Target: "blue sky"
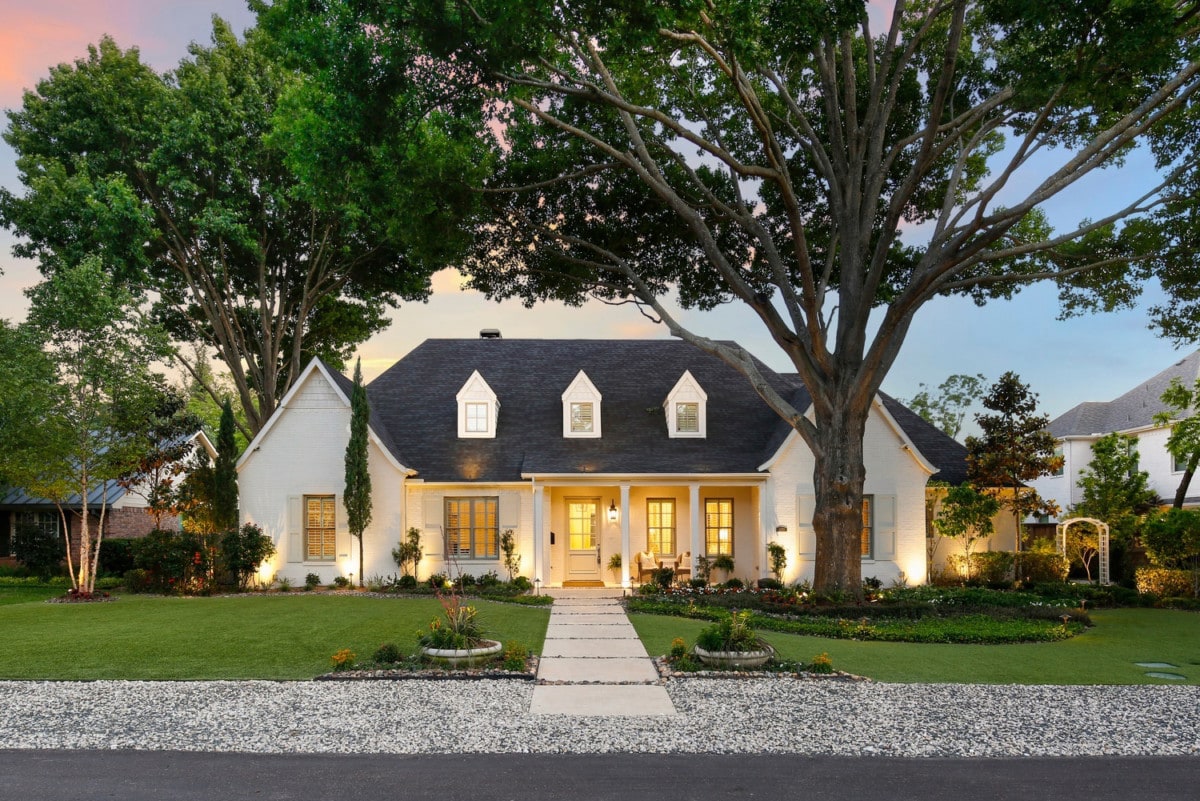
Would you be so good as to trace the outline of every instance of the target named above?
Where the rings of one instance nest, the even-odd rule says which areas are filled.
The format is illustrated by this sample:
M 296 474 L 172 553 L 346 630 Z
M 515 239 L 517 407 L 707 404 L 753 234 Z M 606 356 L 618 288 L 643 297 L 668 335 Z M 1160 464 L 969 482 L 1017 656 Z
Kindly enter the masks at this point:
M 993 380 L 1008 369 L 1016 372 L 1040 394 L 1042 409 L 1054 416 L 1085 400 L 1106 400 L 1123 393 L 1191 351 L 1192 347 L 1178 350 L 1148 329 L 1147 303 L 1131 311 L 1059 321 L 1055 289 L 1041 285 L 1023 290 L 1012 302 L 996 302 L 980 309 L 966 299 L 940 299 L 919 311 L 897 363 L 884 384 L 885 391 L 900 397 L 911 397 L 921 381 L 935 386 L 951 373 L 981 373 Z M 106 32 L 123 47 L 138 45 L 145 60 L 161 70 L 172 67 L 185 55 L 189 41 L 208 41 L 211 15 L 218 12 L 240 30 L 254 23 L 242 0 L 110 0 L 102 5 L 85 0 L 8 0 L 0 40 L 0 106 L 11 108 L 20 104 L 21 91 L 47 75 L 50 65 L 78 58 Z M 500 328 L 506 337 L 568 337 L 601 338 L 666 337 L 665 330 L 649 322 L 632 308 L 590 304 L 578 309 L 548 303 L 528 310 L 513 302 L 498 304 L 460 289 L 457 276 L 448 270 L 435 277 L 433 297 L 425 304 L 404 304 L 394 314 L 394 325 L 359 348 L 368 379 L 427 337 L 474 337 L 482 327 Z M 1150 164 L 1135 155 L 1125 167 L 1092 177 L 1046 207 L 1053 224 L 1064 226 L 1098 215 L 1145 182 Z M 706 313 L 682 312 L 682 320 L 696 331 L 710 337 L 737 340 L 777 370 L 792 369 L 754 317 L 733 306 Z M 22 291 L 39 279 L 33 265 L 11 257 L 12 235 L 0 230 L 0 317 L 20 321 L 26 312 Z M 13 151 L 0 142 L 0 185 L 19 192 Z

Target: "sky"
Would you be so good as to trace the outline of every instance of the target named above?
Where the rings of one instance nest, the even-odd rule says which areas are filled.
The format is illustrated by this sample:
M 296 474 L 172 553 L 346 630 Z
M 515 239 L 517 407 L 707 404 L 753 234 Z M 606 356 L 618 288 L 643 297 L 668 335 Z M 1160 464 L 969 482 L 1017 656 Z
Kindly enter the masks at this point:
M 1081 402 L 1109 400 L 1134 387 L 1192 351 L 1197 343 L 1178 349 L 1148 329 L 1147 301 L 1130 311 L 1059 321 L 1054 287 L 1025 288 L 1013 301 L 991 303 L 981 308 L 964 299 L 939 299 L 919 311 L 898 359 L 882 389 L 900 398 L 912 397 L 922 382 L 933 387 L 954 373 L 983 374 L 992 382 L 1005 371 L 1014 371 L 1040 395 L 1040 409 L 1055 417 Z M 143 60 L 160 70 L 172 69 L 185 54 L 189 42 L 209 42 L 213 13 L 223 16 L 239 33 L 255 21 L 241 0 L 5 0 L 0 37 L 0 109 L 20 107 L 22 93 L 47 76 L 51 66 L 86 56 L 86 47 L 109 33 L 121 47 L 139 47 Z M 666 338 L 666 330 L 643 317 L 635 308 L 590 303 L 579 309 L 548 303 L 527 310 L 516 302 L 496 303 L 463 288 L 457 274 L 447 269 L 434 277 L 432 298 L 426 303 L 403 304 L 392 314 L 393 325 L 358 348 L 368 381 L 425 339 L 475 337 L 482 328 L 499 328 L 506 338 Z M 1136 155 L 1123 167 L 1089 179 L 1045 208 L 1053 224 L 1064 226 L 1096 216 L 1116 198 L 1128 197 L 1150 175 L 1150 164 Z M 794 370 L 751 313 L 729 305 L 710 312 L 680 312 L 681 321 L 697 333 L 713 338 L 736 340 L 777 371 Z M 0 229 L 0 318 L 19 322 L 28 308 L 23 292 L 39 280 L 34 264 L 11 256 L 13 234 Z M 13 150 L 0 141 L 0 185 L 20 194 Z

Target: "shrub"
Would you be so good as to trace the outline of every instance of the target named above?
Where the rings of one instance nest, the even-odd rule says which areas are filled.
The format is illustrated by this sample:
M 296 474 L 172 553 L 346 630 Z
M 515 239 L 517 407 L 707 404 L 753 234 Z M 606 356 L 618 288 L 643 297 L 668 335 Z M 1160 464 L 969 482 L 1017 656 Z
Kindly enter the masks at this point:
M 403 576 L 411 576 L 415 577 L 418 565 L 423 555 L 420 540 L 420 531 L 414 527 L 410 527 L 407 532 L 406 540 L 395 547 L 392 551 L 393 558 Z
M 315 573 L 311 573 L 306 574 L 304 584 L 305 590 L 310 592 L 316 589 L 321 583 L 319 575 Z
M 512 586 L 518 590 L 524 592 L 532 589 L 532 583 L 526 576 L 516 576 L 512 582 Z
M 1059 582 L 1064 582 L 1067 578 L 1069 570 L 1069 563 L 1067 559 L 1056 552 L 1038 551 L 1025 551 L 1017 555 L 1016 561 L 1018 578 L 1022 581 L 1029 584 L 1037 584 Z
M 834 671 L 832 661 L 827 653 L 821 653 L 815 657 L 811 663 L 807 666 L 807 671 L 816 674 L 832 674 Z
M 60 571 L 63 557 L 63 542 L 57 534 L 45 531 L 38 526 L 30 523 L 18 523 L 12 540 L 12 551 L 17 560 L 33 574 L 45 581 Z
M 419 644 L 427 648 L 458 650 L 476 647 L 483 638 L 483 633 L 477 617 L 476 607 L 462 603 L 461 597 L 456 595 L 438 597 L 443 609 L 443 617 L 432 620 L 428 631 L 418 633 Z
M 1192 572 L 1187 570 L 1155 567 L 1144 567 L 1137 570 L 1135 576 L 1136 586 L 1139 592 L 1154 595 L 1160 598 L 1166 598 L 1192 596 L 1196 595 Z
M 503 668 L 509 671 L 520 672 L 525 670 L 527 660 L 529 655 L 528 648 L 522 643 L 518 641 L 507 641 L 504 646 L 503 655 Z
M 130 570 L 134 569 L 133 547 L 131 539 L 104 539 L 101 544 L 98 562 L 98 574 L 104 576 L 122 576 Z
M 770 542 L 767 546 L 770 569 L 776 581 L 782 583 L 782 574 L 787 565 L 787 556 L 786 549 L 778 543 L 774 542 Z
M 278 588 L 280 592 L 289 592 L 292 587 L 292 579 L 285 577 L 279 577 L 277 580 Z
M 685 640 L 679 637 L 677 637 L 672 640 L 669 653 L 670 659 L 679 659 L 687 655 L 688 649 Z
M 392 643 L 385 643 L 380 645 L 373 655 L 373 661 L 379 664 L 389 664 L 398 662 L 403 660 L 404 656 L 399 647 Z
M 722 615 L 715 623 L 702 629 L 697 638 L 696 645 L 705 650 L 714 652 L 731 651 L 743 652 L 760 650 L 764 645 L 750 624 L 751 612 L 733 610 L 729 613 Z
M 367 590 L 371 592 L 380 593 L 385 591 L 389 586 L 390 580 L 381 575 L 376 574 L 366 578 L 364 585 Z
M 332 586 L 337 589 L 347 589 L 351 587 L 351 581 L 345 576 L 339 575 L 334 578 L 332 582 Z
M 401 575 L 395 583 L 395 587 L 402 589 L 413 589 L 417 587 L 418 582 L 415 576 L 409 575 Z
M 873 576 L 869 576 L 862 579 L 862 587 L 865 593 L 870 594 L 878 591 L 882 589 L 882 580 Z
M 689 586 L 694 589 L 701 589 L 707 587 L 707 583 L 708 583 L 706 579 L 697 577 L 698 578 L 693 578 L 688 581 Z
M 971 554 L 969 560 L 971 576 L 988 585 L 1010 583 L 1014 580 L 1015 553 L 1006 551 L 990 551 Z
M 427 581 L 429 587 L 436 590 L 445 588 L 449 586 L 448 578 L 446 574 L 441 572 L 430 575 Z
M 476 585 L 480 587 L 495 587 L 501 583 L 500 577 L 495 570 L 491 570 L 477 577 L 475 581 Z
M 772 578 L 763 578 L 756 581 L 757 585 L 759 589 L 782 590 L 784 585 L 779 580 Z
M 727 589 L 735 589 L 740 590 L 746 588 L 744 583 L 740 578 L 732 577 L 722 585 Z
M 334 654 L 331 658 L 334 672 L 339 672 L 349 670 L 354 667 L 356 659 L 356 654 L 349 649 L 341 649 Z
M 276 552 L 271 538 L 263 533 L 260 527 L 250 522 L 240 527 L 226 532 L 221 538 L 221 560 L 226 569 L 233 575 L 239 589 L 246 589 L 252 576 L 257 572 L 261 564 Z
M 149 589 L 166 594 L 191 594 L 207 592 L 210 588 L 213 552 L 200 537 L 189 532 L 177 532 L 154 530 L 141 539 L 134 540 L 133 551 L 135 567 L 146 572 Z
M 503 559 L 503 564 L 508 574 L 509 582 L 513 579 L 519 570 L 522 556 L 516 553 L 516 540 L 512 529 L 507 529 L 501 534 L 499 544 Z
M 1148 554 L 1155 565 L 1168 568 L 1178 568 L 1191 567 L 1200 559 L 1200 512 L 1192 510 L 1171 509 L 1166 512 L 1153 515 L 1143 527 L 1141 534 L 1142 541 Z
M 662 588 L 666 589 L 671 587 L 674 582 L 674 569 L 669 567 L 656 568 L 652 573 L 652 581 Z
M 136 593 L 146 593 L 155 591 L 156 587 L 150 574 L 144 569 L 135 568 L 125 572 L 123 579 L 123 584 L 127 592 Z

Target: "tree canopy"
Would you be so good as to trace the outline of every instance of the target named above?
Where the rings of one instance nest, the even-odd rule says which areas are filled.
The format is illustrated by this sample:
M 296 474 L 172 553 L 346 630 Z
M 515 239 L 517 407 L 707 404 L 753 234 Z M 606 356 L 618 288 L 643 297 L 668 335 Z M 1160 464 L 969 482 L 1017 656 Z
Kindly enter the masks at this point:
M 877 392 L 902 346 L 915 314 L 934 297 L 959 293 L 984 303 L 1040 278 L 1062 281 L 1069 296 L 1120 303 L 1112 282 L 1159 240 L 1123 220 L 1143 219 L 1177 189 L 1195 162 L 1185 127 L 1169 128 L 1200 87 L 1194 3 L 1169 0 L 898 0 L 880 16 L 860 0 L 690 0 L 665 4 L 631 0 L 453 0 L 438 3 L 281 0 L 254 4 L 265 27 L 281 38 L 308 74 L 316 98 L 303 117 L 320 142 L 347 142 L 362 152 L 407 140 L 413 118 L 455 117 L 445 140 L 424 140 L 433 152 L 459 154 L 484 146 L 482 181 L 466 171 L 449 184 L 475 190 L 459 213 L 474 242 L 464 265 L 474 286 L 495 297 L 636 303 L 671 332 L 741 369 L 767 403 L 796 429 L 814 453 L 816 586 L 858 590 L 864 425 Z M 1113 196 L 1104 215 L 1055 231 L 1041 208 L 1095 169 L 1116 165 L 1140 139 L 1175 131 L 1179 147 L 1156 149 L 1165 180 L 1145 197 Z M 796 408 L 765 381 L 746 350 L 687 328 L 673 303 L 703 309 L 733 301 L 749 307 L 793 364 L 810 393 L 811 409 Z
M 1184 467 L 1173 501 L 1173 508 L 1182 509 L 1187 492 L 1200 461 L 1200 378 L 1190 388 L 1177 379 L 1173 379 L 1160 398 L 1168 407 L 1153 418 L 1157 425 L 1170 425 L 1171 429 L 1166 445 L 1168 453 Z
M 971 375 L 955 374 L 950 376 L 936 388 L 936 392 L 921 382 L 918 391 L 911 399 L 904 401 L 907 406 L 927 421 L 936 426 L 949 437 L 957 438 L 961 432 L 963 422 L 970 408 L 987 390 L 986 378 L 981 374 Z
M 230 372 L 251 435 L 259 430 L 311 355 L 341 366 L 355 346 L 387 325 L 386 311 L 400 299 L 423 299 L 435 263 L 403 243 L 402 210 L 348 180 L 316 189 L 299 183 L 289 165 L 295 144 L 302 160 L 310 154 L 286 132 L 275 131 L 274 117 L 299 80 L 270 56 L 267 38 L 252 30 L 241 43 L 222 20 L 215 18 L 211 46 L 195 45 L 174 71 L 160 74 L 142 62 L 137 48 L 123 50 L 107 36 L 74 63 L 59 65 L 11 112 L 4 138 L 15 149 L 23 194 L 0 191 L 0 221 L 20 237 L 14 252 L 36 260 L 46 276 L 92 253 L 122 285 L 155 300 L 155 313 L 177 340 L 203 343 L 206 357 L 214 351 Z M 205 376 L 196 362 L 183 358 L 198 380 Z

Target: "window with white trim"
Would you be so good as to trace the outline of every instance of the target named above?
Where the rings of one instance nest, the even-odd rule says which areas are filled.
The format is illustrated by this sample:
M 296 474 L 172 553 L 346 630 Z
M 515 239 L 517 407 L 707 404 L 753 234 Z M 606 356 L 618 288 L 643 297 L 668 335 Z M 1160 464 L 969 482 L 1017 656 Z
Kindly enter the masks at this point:
M 488 404 L 481 402 L 468 402 L 466 405 L 465 414 L 466 418 L 465 429 L 468 433 L 484 433 L 488 432 Z
M 594 404 L 590 402 L 571 402 L 570 407 L 570 433 L 575 434 L 591 433 L 595 430 L 594 421 Z
M 674 554 L 676 550 L 676 527 L 675 500 L 671 498 L 652 498 L 647 500 L 647 550 L 655 554 Z
M 733 498 L 710 498 L 705 500 L 705 548 L 707 556 L 726 555 L 733 556 L 733 535 L 734 531 L 733 518 Z
M 1057 468 L 1051 473 L 1051 476 L 1056 477 L 1062 477 L 1065 473 L 1065 460 L 1064 449 L 1062 445 L 1058 445 L 1054 450 L 1053 456 L 1059 459 L 1063 459 L 1059 463 Z
M 664 400 L 663 406 L 667 422 L 669 438 L 705 438 L 707 429 L 706 411 L 707 395 L 690 372 L 686 370 Z
M 457 497 L 444 499 L 444 512 L 447 557 L 469 559 L 499 559 L 498 497 Z
M 699 433 L 699 404 L 696 402 L 684 402 L 682 403 L 676 403 L 676 431 L 679 433 Z
M 456 395 L 457 411 L 457 433 L 459 438 L 495 438 L 500 405 L 498 398 L 479 371 L 474 371 Z
M 306 561 L 334 561 L 336 553 L 335 497 L 333 495 L 305 495 L 303 499 L 304 515 L 304 552 Z
M 1188 457 L 1175 455 L 1173 458 L 1173 472 L 1181 473 L 1186 471 L 1188 466 Z
M 563 438 L 599 438 L 601 434 L 601 404 L 602 396 L 583 370 L 580 370 L 571 383 L 562 394 Z

